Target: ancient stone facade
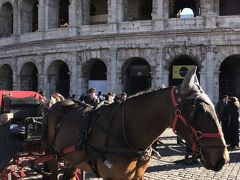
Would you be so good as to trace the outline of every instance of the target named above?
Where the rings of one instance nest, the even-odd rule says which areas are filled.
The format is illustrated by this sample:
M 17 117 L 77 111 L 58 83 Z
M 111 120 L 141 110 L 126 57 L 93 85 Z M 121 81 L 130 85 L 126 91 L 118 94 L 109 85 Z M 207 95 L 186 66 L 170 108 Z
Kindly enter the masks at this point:
M 214 102 L 218 101 L 219 95 L 226 93 L 240 97 L 240 69 L 240 35 L 240 2 L 236 0 L 144 0 L 49 0 L 0 0 L 0 89 L 16 90 L 43 90 L 47 96 L 56 91 L 68 95 L 74 94 L 78 97 L 87 90 L 92 83 L 101 87 L 101 81 L 104 86 L 105 90 L 120 93 L 125 90 L 130 94 L 146 88 L 173 85 L 177 82 L 173 80 L 173 65 L 197 65 L 200 84 Z M 180 18 L 178 12 L 185 8 L 190 8 L 194 13 L 192 18 Z

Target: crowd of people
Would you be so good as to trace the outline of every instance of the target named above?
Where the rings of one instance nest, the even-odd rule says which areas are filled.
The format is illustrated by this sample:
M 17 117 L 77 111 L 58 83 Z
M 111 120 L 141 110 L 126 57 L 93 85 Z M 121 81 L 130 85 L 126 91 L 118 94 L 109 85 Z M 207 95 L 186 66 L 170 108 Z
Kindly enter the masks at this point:
M 98 91 L 94 88 L 90 88 L 87 93 L 88 94 L 82 94 L 79 99 L 82 102 L 84 102 L 94 107 L 98 106 L 100 104 L 111 104 L 116 101 L 125 101 L 127 98 L 127 94 L 123 92 L 120 96 L 115 96 L 117 95 L 113 92 L 109 92 L 106 94 L 102 94 L 101 91 L 97 92 Z
M 230 149 L 239 149 L 239 130 L 240 110 L 240 105 L 239 101 L 237 97 L 230 97 L 227 95 L 223 95 L 219 101 L 216 106 L 216 111 L 217 115 L 222 127 L 222 129 L 226 143 L 229 145 Z

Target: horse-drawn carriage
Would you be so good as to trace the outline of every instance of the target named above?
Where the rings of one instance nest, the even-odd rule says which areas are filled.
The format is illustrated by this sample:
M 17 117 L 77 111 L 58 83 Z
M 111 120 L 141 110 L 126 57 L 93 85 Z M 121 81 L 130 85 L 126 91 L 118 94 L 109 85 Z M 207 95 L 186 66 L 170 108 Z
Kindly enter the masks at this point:
M 150 158 L 149 148 L 165 129 L 171 125 L 174 132 L 179 136 L 186 140 L 191 149 L 196 156 L 207 169 L 218 171 L 229 161 L 229 155 L 212 102 L 204 92 L 196 80 L 196 68 L 187 73 L 181 85 L 177 87 L 170 87 L 141 94 L 128 99 L 126 101 L 114 103 L 103 108 L 99 113 L 91 112 L 90 116 L 84 109 L 73 101 L 68 99 L 55 104 L 49 109 L 43 120 L 43 138 L 45 143 L 50 147 L 52 155 L 56 155 L 59 159 L 53 159 L 52 168 L 58 167 L 56 160 L 63 159 L 68 163 L 69 167 L 76 167 L 86 171 L 91 171 L 105 179 L 111 179 L 142 180 Z
M 1 152 L 0 157 L 0 161 L 1 179 L 8 179 L 8 177 L 13 175 L 18 178 L 26 176 L 24 168 L 25 165 L 29 165 L 30 160 L 34 160 L 43 154 L 44 152 L 41 141 L 41 137 L 42 131 L 41 124 L 43 117 L 41 113 L 41 107 L 39 101 L 43 99 L 43 96 L 42 96 L 36 92 L 30 91 L 0 91 L 0 103 L 1 115 L 0 138 L 0 150 Z
M 50 159 L 51 161 L 51 155 L 48 154 L 43 142 L 42 141 L 42 124 L 44 113 L 47 109 L 46 110 L 48 104 L 45 101 L 44 97 L 38 93 L 33 91 L 0 91 L 0 111 L 1 109 L 0 123 L 0 179 L 5 180 L 12 179 L 11 177 L 18 178 L 22 179 L 23 177 L 32 178 L 28 176 L 31 176 L 37 173 L 41 175 L 47 177 L 51 174 L 45 164 Z M 63 174 L 65 169 L 66 163 L 62 162 L 58 162 L 59 167 L 57 171 L 58 174 Z M 79 178 L 81 176 L 78 170 L 73 175 Z

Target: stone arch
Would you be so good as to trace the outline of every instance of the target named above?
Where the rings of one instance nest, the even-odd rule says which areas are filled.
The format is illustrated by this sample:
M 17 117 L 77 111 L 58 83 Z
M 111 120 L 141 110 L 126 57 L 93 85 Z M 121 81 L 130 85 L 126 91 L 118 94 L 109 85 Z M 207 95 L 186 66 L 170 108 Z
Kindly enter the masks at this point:
M 30 62 L 26 62 L 22 67 L 20 71 L 20 89 L 22 90 L 26 90 L 37 91 L 38 89 L 38 70 L 34 63 Z
M 0 14 L 0 25 L 1 23 L 0 30 L 0 37 L 9 36 L 12 34 L 13 34 L 13 7 L 11 3 L 9 2 L 5 2 L 5 3 L 1 5 Z
M 228 57 L 235 54 L 238 54 L 240 50 L 240 48 L 236 46 L 234 47 L 235 46 L 225 47 L 225 46 L 217 49 L 218 54 L 217 52 L 216 56 L 216 61 L 214 65 L 215 69 L 215 72 L 219 72 L 220 67 L 223 61 Z
M 32 1 L 26 0 L 22 0 L 21 7 L 20 5 L 21 17 L 21 32 L 24 33 L 29 32 L 36 31 L 38 27 L 38 0 L 30 0 Z
M 118 49 L 117 56 L 118 54 L 117 60 L 118 58 L 118 68 L 120 71 L 121 73 L 121 68 L 123 65 L 129 58 L 130 57 L 136 57 L 144 59 L 146 61 L 147 61 L 153 71 L 154 68 L 157 64 L 156 60 L 158 55 L 158 50 L 156 49 L 145 49 L 137 48 L 132 49 L 128 48 L 129 49 L 122 48 L 120 49 Z
M 13 90 L 13 71 L 10 65 L 8 64 L 3 64 L 0 68 L 0 89 L 5 90 Z
M 172 64 L 176 57 L 183 56 L 189 56 L 194 62 L 198 67 L 200 69 L 202 69 L 203 68 L 202 63 L 206 58 L 206 47 L 202 46 L 194 47 L 180 46 L 182 47 L 167 47 L 163 49 L 163 55 L 164 59 L 163 64 L 164 70 L 168 71 L 171 67 Z
M 105 63 L 108 68 L 109 66 L 109 62 L 110 64 L 109 58 L 110 60 L 109 55 L 109 50 L 107 49 L 102 49 L 100 50 L 84 51 L 78 53 L 78 59 L 77 66 L 78 64 L 77 72 L 80 76 L 81 74 L 81 77 L 85 77 L 84 70 L 85 69 L 81 68 L 87 64 L 89 60 L 94 59 L 98 59 L 102 61 L 103 61 L 104 65 Z
M 61 60 L 56 60 L 52 62 L 51 63 L 47 68 L 47 72 L 49 87 L 49 93 L 50 95 L 55 92 L 57 92 L 61 94 L 65 97 L 67 97 L 69 96 L 70 88 L 70 71 L 69 67 L 66 62 L 65 62 Z
M 123 91 L 130 95 L 130 94 L 134 94 L 140 91 L 142 91 L 150 88 L 152 84 L 151 69 L 150 65 L 145 59 L 138 57 L 133 57 L 126 60 L 122 67 L 121 74 L 122 79 L 122 83 L 124 87 Z
M 122 78 L 122 68 L 129 58 L 130 57 L 135 57 L 143 59 L 149 64 L 151 71 L 151 76 L 154 77 L 156 76 L 157 68 L 157 63 L 158 59 L 159 51 L 158 49 L 150 48 L 143 49 L 141 48 L 119 48 L 117 51 L 117 83 L 122 85 L 121 86 L 120 88 L 123 90 L 125 89 L 125 85 Z M 153 85 L 154 85 L 152 81 L 151 83 Z
M 200 78 L 199 74 L 200 66 L 196 59 L 193 58 L 187 55 L 178 55 L 180 56 L 176 56 L 171 62 L 169 66 L 169 85 L 172 86 L 176 86 L 180 84 L 184 78 L 184 77 L 189 69 L 193 68 L 193 66 L 197 66 L 197 75 L 199 80 Z
M 225 58 L 221 64 L 220 68 L 219 69 L 219 95 L 220 97 L 225 94 L 229 95 L 230 96 L 235 96 L 239 98 L 240 98 L 240 54 L 234 54 Z
M 201 15 L 200 14 L 200 0 L 170 0 L 169 3 L 169 18 L 177 18 L 179 13 L 185 8 L 189 8 L 193 11 L 194 15 L 195 16 L 193 17 Z
M 84 82 L 85 86 L 83 86 L 88 88 L 85 88 L 85 93 L 90 87 L 95 88 L 103 93 L 107 93 L 108 89 L 107 78 L 107 67 L 105 63 L 100 59 L 96 58 L 92 58 L 84 63 L 81 69 L 83 79 L 84 77 Z

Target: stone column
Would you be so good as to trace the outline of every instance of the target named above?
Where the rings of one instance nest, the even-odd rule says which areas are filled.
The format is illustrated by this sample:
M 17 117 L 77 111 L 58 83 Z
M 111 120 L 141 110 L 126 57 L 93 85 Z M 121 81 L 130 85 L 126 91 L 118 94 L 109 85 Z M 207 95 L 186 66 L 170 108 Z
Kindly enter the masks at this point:
M 76 69 L 77 73 L 77 93 L 75 93 L 79 96 L 81 96 L 82 93 L 86 93 L 87 91 L 88 85 L 86 81 L 86 73 L 82 71 L 86 70 L 83 67 L 83 66 L 85 62 L 83 57 L 82 59 L 83 54 L 82 56 L 79 52 L 79 54 L 77 54 L 77 62 L 76 67 L 77 65 Z
M 57 28 L 58 26 L 58 13 L 59 9 L 58 9 L 59 7 L 57 2 L 55 1 L 57 0 L 46 0 L 45 3 L 46 1 L 45 18 L 45 29 L 47 30 L 53 28 Z
M 216 71 L 215 73 L 214 71 L 214 83 L 213 81 L 214 85 L 213 83 L 214 90 L 213 103 L 216 104 L 218 102 L 219 98 L 219 77 L 220 71 Z
M 43 90 L 43 91 L 45 95 L 45 80 L 46 74 L 44 74 L 44 55 L 42 54 L 37 54 L 37 59 L 36 59 L 38 63 L 38 90 L 41 90 L 39 89 Z
M 19 79 L 20 75 L 19 77 L 17 66 L 18 68 L 17 63 L 17 58 L 14 57 L 12 60 L 14 63 L 13 68 L 12 66 L 13 74 L 13 90 L 19 90 L 20 78 Z
M 77 4 L 76 0 L 72 0 L 70 1 L 69 12 L 69 28 L 68 26 L 69 31 L 69 35 L 72 36 L 76 36 L 77 34 L 77 6 L 78 2 Z
M 48 73 L 44 71 L 43 77 L 44 75 L 45 77 L 43 81 L 44 81 L 44 91 L 43 89 L 45 96 L 46 97 L 48 97 L 46 98 L 50 97 L 51 93 L 50 95 L 50 81 L 51 75 L 50 77 Z
M 162 75 L 163 73 L 163 83 L 161 83 L 167 86 L 169 86 L 169 71 L 164 69 Z
M 43 83 L 44 84 L 43 91 L 46 98 L 49 98 L 50 96 L 50 80 L 51 76 L 49 74 L 48 69 L 49 65 L 50 64 L 46 63 L 46 58 L 47 57 L 43 56 L 44 57 L 42 65 L 42 75 L 44 76 Z
M 46 76 L 47 75 L 42 72 L 39 72 L 38 75 L 38 90 L 41 90 L 39 89 L 43 90 L 45 96 L 45 81 L 46 77 L 45 79 Z
M 108 71 L 109 77 L 108 75 L 110 83 L 109 89 L 110 88 L 113 92 L 117 92 L 117 49 L 115 48 L 111 48 L 110 51 L 110 57 L 109 62 L 110 60 Z
M 127 0 L 118 0 L 117 3 L 117 10 L 116 8 L 117 12 L 117 20 L 118 22 L 122 22 L 126 20 L 125 19 L 127 12 Z
M 71 55 L 71 69 L 69 69 L 70 71 L 70 92 L 69 92 L 71 96 L 73 94 L 78 95 L 78 84 L 75 83 L 78 81 L 77 68 L 77 58 L 78 60 L 77 52 L 72 52 Z
M 82 1 L 76 1 L 76 26 L 78 27 L 82 25 L 83 25 L 83 5 Z
M 153 26 L 153 30 L 156 31 L 163 30 L 164 28 L 164 0 L 153 0 L 152 16 Z
M 116 33 L 117 31 L 117 0 L 108 0 L 108 29 L 109 33 Z
M 214 6 L 213 10 L 217 15 L 218 17 L 219 15 L 220 11 L 219 13 L 220 9 L 219 3 L 221 3 L 219 1 L 221 0 L 214 0 L 213 8 Z
M 207 50 L 206 57 L 206 78 L 207 76 L 206 85 L 206 91 L 209 96 L 211 100 L 213 100 L 214 94 L 214 71 L 215 67 L 214 69 L 215 52 L 214 52 L 216 47 L 212 46 L 209 46 Z
M 38 11 L 38 31 L 44 31 L 45 29 L 45 7 L 44 0 L 39 0 Z
M 212 0 L 200 0 L 200 4 L 201 16 L 204 16 L 205 18 L 205 27 L 208 28 L 216 28 L 216 13 L 214 13 L 214 1 Z
M 203 70 L 205 69 L 201 69 L 201 71 L 199 73 L 200 77 L 199 82 L 200 80 L 200 85 L 205 92 L 207 91 L 207 83 L 206 85 L 207 81 L 206 83 L 207 80 L 206 75 L 206 71 Z
M 79 4 L 82 4 L 81 10 L 82 12 L 81 11 L 82 20 L 82 24 L 85 25 L 89 25 L 90 23 L 90 0 L 81 0 L 81 3 Z
M 117 0 L 108 0 L 108 23 L 116 23 L 117 21 Z
M 166 86 L 169 84 L 164 84 L 163 75 L 163 63 L 162 59 L 163 59 L 162 49 L 159 49 L 158 54 L 155 61 L 156 61 L 156 69 L 155 82 L 155 86 L 158 87 Z
M 19 35 L 21 32 L 21 25 L 20 21 L 21 23 L 20 9 L 16 8 L 14 9 L 13 10 L 13 35 Z

